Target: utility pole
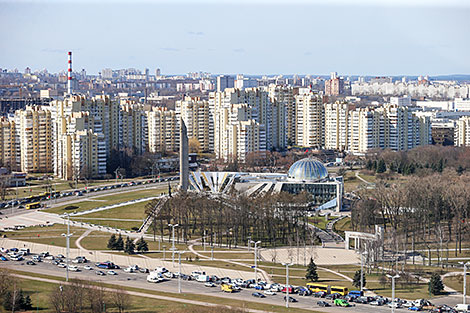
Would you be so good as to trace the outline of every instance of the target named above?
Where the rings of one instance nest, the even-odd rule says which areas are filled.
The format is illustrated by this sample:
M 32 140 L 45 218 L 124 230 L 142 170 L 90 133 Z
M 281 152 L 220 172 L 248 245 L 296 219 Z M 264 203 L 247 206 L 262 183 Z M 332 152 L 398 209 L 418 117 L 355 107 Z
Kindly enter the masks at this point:
M 172 261 L 174 267 L 174 261 L 175 245 L 175 228 L 179 226 L 178 224 L 168 224 L 168 226 L 172 228 Z
M 395 311 L 395 279 L 400 277 L 401 276 L 397 275 L 392 276 L 388 274 L 386 276 L 392 279 L 392 295 L 391 312 L 394 313 Z
M 466 280 L 467 270 L 467 266 L 470 266 L 470 262 L 465 262 L 467 263 L 461 262 L 458 263 L 461 264 L 462 264 L 464 269 L 463 286 L 463 303 L 465 306 L 466 302 Z
M 253 242 L 255 241 L 249 241 L 254 244 L 254 258 L 255 266 L 254 264 L 255 274 L 255 279 L 256 283 L 258 282 L 257 277 L 257 245 L 261 243 L 261 241 Z
M 291 266 L 294 264 L 292 263 L 282 263 L 282 265 L 286 266 L 286 299 L 286 308 L 289 308 L 289 266 Z
M 65 214 L 67 215 L 67 234 L 60 234 L 64 237 L 66 237 L 66 279 L 67 283 L 69 279 L 69 258 L 70 242 L 70 238 L 73 234 L 74 233 L 70 233 L 70 216 L 69 214 Z

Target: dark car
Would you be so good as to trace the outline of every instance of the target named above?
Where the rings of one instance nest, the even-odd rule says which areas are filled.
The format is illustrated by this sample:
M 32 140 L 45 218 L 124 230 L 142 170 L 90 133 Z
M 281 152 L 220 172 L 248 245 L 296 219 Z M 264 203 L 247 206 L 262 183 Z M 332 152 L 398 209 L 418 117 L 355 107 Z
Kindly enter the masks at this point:
M 139 268 L 139 272 L 144 273 L 149 273 L 149 270 L 145 268 Z
M 316 292 L 312 295 L 315 297 L 319 298 L 323 298 L 327 296 L 327 293 L 323 291 L 319 291 L 317 292 Z
M 94 272 L 96 273 L 94 274 L 101 276 L 107 275 L 103 272 L 104 271 L 98 270 Z
M 323 307 L 329 307 L 330 305 L 328 302 L 324 301 L 318 301 L 317 304 L 318 306 Z
M 32 261 L 27 261 L 26 264 L 29 265 L 36 265 L 36 263 Z
M 261 298 L 265 298 L 265 295 L 259 292 L 253 292 L 252 295 L 254 297 Z
M 289 296 L 288 301 L 291 302 L 296 302 L 298 301 L 294 298 Z M 286 296 L 285 295 L 283 299 L 284 299 L 285 302 L 286 300 Z
M 338 293 L 333 293 L 328 295 L 324 298 L 330 300 L 334 300 L 340 297 L 341 295 Z

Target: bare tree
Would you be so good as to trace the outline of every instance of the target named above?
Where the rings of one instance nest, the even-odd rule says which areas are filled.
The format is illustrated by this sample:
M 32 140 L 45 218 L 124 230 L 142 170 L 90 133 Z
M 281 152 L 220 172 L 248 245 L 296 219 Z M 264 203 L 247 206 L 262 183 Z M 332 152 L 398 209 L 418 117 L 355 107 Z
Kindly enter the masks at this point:
M 129 294 L 124 289 L 120 287 L 115 287 L 116 291 L 112 292 L 111 297 L 111 301 L 117 309 L 118 309 L 119 313 L 125 312 L 130 307 L 131 303 L 131 298 Z

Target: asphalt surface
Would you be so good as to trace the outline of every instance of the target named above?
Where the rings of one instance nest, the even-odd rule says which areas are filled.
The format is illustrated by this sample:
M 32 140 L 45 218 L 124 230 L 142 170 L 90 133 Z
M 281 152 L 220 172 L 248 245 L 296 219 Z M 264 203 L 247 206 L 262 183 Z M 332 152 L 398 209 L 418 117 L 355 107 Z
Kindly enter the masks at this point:
M 163 292 L 174 293 L 178 293 L 178 279 L 174 278 L 160 283 L 147 283 L 146 278 L 147 274 L 143 273 L 127 273 L 120 269 L 114 270 L 118 275 L 111 275 L 99 276 L 94 273 L 97 269 L 91 262 L 84 264 L 73 264 L 78 266 L 81 271 L 77 272 L 69 271 L 69 277 L 97 281 L 101 281 L 106 283 L 149 290 L 154 290 Z M 199 294 L 202 297 L 198 300 L 205 301 L 204 296 L 231 298 L 236 300 L 263 303 L 266 304 L 265 310 L 269 310 L 270 305 L 274 305 L 285 306 L 284 294 L 280 293 L 264 298 L 258 298 L 251 296 L 255 289 L 244 289 L 239 292 L 229 293 L 225 293 L 220 290 L 220 286 L 212 287 L 205 287 L 203 283 L 192 281 L 181 280 L 181 288 L 183 293 Z M 298 302 L 289 304 L 291 308 L 309 309 L 321 312 L 362 312 L 366 313 L 381 312 L 389 312 L 391 309 L 385 306 L 379 307 L 368 305 L 357 304 L 354 306 L 346 308 L 336 307 L 335 306 L 326 308 L 320 307 L 316 304 L 318 300 L 325 300 L 310 296 L 304 296 L 292 295 Z M 53 261 L 45 260 L 34 265 L 27 265 L 26 261 L 32 258 L 28 255 L 24 261 L 10 261 L 0 262 L 0 266 L 22 271 L 53 276 L 65 277 L 66 270 L 51 263 Z M 82 267 L 89 264 L 93 269 L 88 271 Z M 397 309 L 396 312 L 403 312 L 408 311 L 405 309 Z M 106 273 L 108 270 L 99 269 Z

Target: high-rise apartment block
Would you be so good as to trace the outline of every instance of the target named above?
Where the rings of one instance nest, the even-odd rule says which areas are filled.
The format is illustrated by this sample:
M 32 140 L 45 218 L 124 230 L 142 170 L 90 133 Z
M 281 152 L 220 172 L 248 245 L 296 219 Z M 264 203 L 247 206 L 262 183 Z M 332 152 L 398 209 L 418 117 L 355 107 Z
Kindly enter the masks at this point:
M 320 148 L 324 146 L 324 110 L 323 99 L 321 94 L 311 92 L 306 94 L 298 95 L 295 97 L 296 101 L 296 144 L 299 146 Z
M 175 111 L 165 109 L 167 108 L 154 107 L 151 111 L 147 112 L 148 138 L 148 143 L 149 151 L 153 153 L 162 152 L 178 151 L 179 147 L 179 122 Z
M 175 108 L 177 116 L 182 118 L 186 125 L 188 137 L 190 139 L 196 139 L 199 143 L 201 150 L 207 152 L 213 150 L 214 132 L 213 128 L 209 127 L 212 125 L 210 115 L 209 102 L 196 97 L 195 98 L 189 97 L 185 97 L 184 100 L 176 101 Z
M 340 95 L 344 93 L 344 82 L 343 78 L 338 77 L 336 72 L 332 72 L 331 75 L 330 79 L 325 81 L 325 94 L 328 96 L 336 96 Z
M 348 123 L 349 113 L 351 105 L 346 102 L 338 102 L 334 103 L 329 103 L 325 104 L 325 149 L 332 149 L 340 151 L 343 151 L 347 149 L 349 143 L 348 138 L 348 130 L 349 132 Z
M 457 146 L 470 146 L 470 117 L 468 116 L 464 116 L 459 119 L 456 124 L 455 130 L 454 145 Z
M 217 92 L 219 92 L 223 91 L 227 88 L 234 88 L 235 84 L 235 78 L 232 76 L 225 75 L 221 75 L 217 77 Z
M 39 106 L 27 106 L 24 110 L 20 110 L 15 113 L 17 120 L 16 122 L 18 126 L 17 130 L 20 137 L 20 150 L 21 170 L 29 173 L 42 172 L 47 173 L 52 172 L 52 153 L 53 149 L 52 140 L 52 127 L 51 112 Z
M 14 171 L 19 170 L 20 166 L 20 157 L 19 152 L 20 150 L 18 146 L 19 142 L 17 135 L 17 126 L 14 119 L 10 119 L 6 117 L 2 116 L 0 119 L 0 162 L 2 166 Z

